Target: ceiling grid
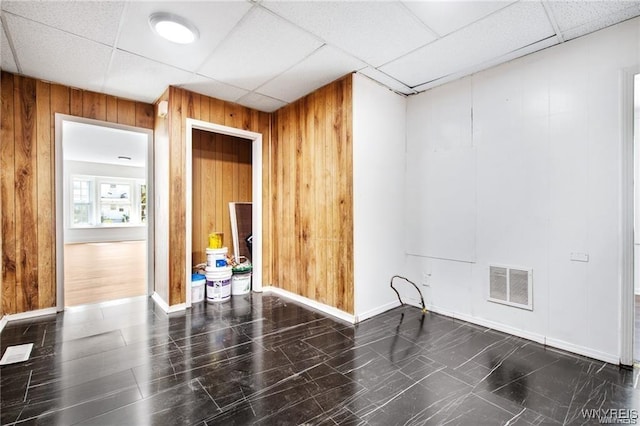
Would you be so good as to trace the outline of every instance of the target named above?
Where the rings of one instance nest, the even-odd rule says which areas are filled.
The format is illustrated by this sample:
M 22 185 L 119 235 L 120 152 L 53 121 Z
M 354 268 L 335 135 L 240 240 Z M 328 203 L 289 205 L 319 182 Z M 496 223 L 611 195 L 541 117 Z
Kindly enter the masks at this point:
M 268 112 L 275 110 L 350 72 L 359 72 L 400 94 L 411 95 L 503 62 L 579 37 L 640 15 L 640 1 L 614 0 L 390 1 L 332 1 L 292 2 L 274 1 L 68 1 L 2 0 L 0 16 L 0 67 L 5 70 L 59 83 L 145 102 L 153 102 L 171 85 Z M 158 11 L 177 15 L 198 27 L 199 37 L 193 44 L 176 44 L 158 37 L 149 25 L 149 17 Z

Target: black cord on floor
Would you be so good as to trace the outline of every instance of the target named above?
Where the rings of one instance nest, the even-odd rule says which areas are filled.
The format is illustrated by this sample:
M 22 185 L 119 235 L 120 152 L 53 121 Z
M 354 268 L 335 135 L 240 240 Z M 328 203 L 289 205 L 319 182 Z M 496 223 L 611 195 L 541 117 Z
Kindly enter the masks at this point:
M 400 301 L 401 305 L 404 305 L 404 302 L 402 300 L 398 291 L 394 286 L 393 281 L 396 278 L 402 279 L 413 285 L 413 286 L 417 291 L 420 297 L 422 308 L 422 314 L 424 315 L 427 311 L 422 293 L 417 285 L 405 277 L 397 275 L 394 275 L 391 279 L 390 283 L 390 287 L 393 289 L 397 296 L 399 301 Z

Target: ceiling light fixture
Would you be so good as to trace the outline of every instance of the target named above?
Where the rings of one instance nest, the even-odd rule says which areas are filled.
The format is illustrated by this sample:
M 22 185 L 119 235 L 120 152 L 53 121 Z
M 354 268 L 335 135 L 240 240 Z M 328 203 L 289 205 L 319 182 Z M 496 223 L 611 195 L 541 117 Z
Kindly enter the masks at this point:
M 162 12 L 152 14 L 149 18 L 149 23 L 153 31 L 160 36 L 170 41 L 181 44 L 188 44 L 193 42 L 199 37 L 199 33 L 196 27 L 182 17 L 170 13 Z

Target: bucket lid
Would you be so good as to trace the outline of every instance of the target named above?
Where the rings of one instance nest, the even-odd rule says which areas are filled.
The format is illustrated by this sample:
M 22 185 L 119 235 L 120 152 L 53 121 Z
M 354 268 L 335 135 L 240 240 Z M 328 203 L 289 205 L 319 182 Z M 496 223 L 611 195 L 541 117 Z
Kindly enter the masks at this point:
M 209 254 L 225 254 L 228 252 L 228 248 L 226 247 L 221 247 L 223 248 L 214 249 L 210 248 L 206 248 L 206 253 Z
M 232 268 L 229 266 L 225 267 L 215 268 L 206 267 L 206 274 L 207 276 L 211 275 L 218 276 L 224 276 L 229 275 L 229 277 L 232 273 Z
M 191 279 L 192 282 L 204 280 L 206 279 L 205 275 L 196 273 L 193 273 Z

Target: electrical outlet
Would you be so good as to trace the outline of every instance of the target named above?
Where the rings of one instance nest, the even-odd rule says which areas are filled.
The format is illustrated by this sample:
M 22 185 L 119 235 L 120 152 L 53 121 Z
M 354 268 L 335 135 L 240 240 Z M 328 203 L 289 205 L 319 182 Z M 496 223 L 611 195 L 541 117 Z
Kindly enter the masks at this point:
M 422 285 L 426 287 L 430 287 L 430 276 L 432 275 L 426 272 L 423 272 L 422 279 Z

